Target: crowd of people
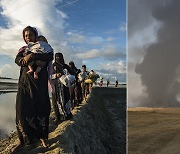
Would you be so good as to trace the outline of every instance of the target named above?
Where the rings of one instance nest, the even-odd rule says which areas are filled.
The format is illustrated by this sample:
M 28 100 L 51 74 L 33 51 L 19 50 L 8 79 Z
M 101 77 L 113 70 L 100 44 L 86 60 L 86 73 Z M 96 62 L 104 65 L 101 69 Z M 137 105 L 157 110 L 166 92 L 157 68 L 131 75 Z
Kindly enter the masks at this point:
M 23 38 L 26 44 L 26 45 L 20 48 L 17 54 L 15 59 L 15 63 L 20 67 L 20 73 L 18 85 L 18 90 L 16 98 L 16 124 L 19 142 L 14 151 L 18 150 L 20 147 L 40 141 L 43 147 L 48 147 L 46 140 L 48 139 L 49 127 L 49 118 L 51 110 L 51 105 L 55 116 L 54 121 L 58 122 L 62 120 L 70 120 L 73 116 L 71 111 L 74 107 L 79 105 L 83 100 L 87 102 L 87 94 L 91 92 L 92 86 L 96 81 L 99 77 L 93 70 L 87 72 L 86 65 L 82 65 L 82 70 L 76 68 L 75 64 L 72 60 L 67 65 L 65 61 L 62 53 L 58 52 L 54 55 L 54 51 L 53 49 L 44 36 L 38 36 L 38 32 L 35 27 L 27 26 L 23 31 Z M 49 92 L 52 93 L 52 104 L 49 97 L 49 96 Z

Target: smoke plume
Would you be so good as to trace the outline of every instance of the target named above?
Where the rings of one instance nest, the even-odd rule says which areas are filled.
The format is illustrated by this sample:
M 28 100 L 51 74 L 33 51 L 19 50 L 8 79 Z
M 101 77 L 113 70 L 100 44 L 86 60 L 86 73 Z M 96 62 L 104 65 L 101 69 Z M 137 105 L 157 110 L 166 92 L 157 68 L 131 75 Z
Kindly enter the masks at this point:
M 179 29 L 180 25 L 180 18 L 177 16 L 180 12 L 179 5 L 180 7 L 180 1 L 176 0 L 168 1 L 163 1 L 159 2 L 154 5 L 154 2 L 149 1 L 144 2 L 144 6 L 149 6 L 146 4 L 151 4 L 149 10 L 151 18 L 155 21 L 159 23 L 159 27 L 156 31 L 156 39 L 149 44 L 148 42 L 144 43 L 141 47 L 143 56 L 135 66 L 135 73 L 140 74 L 141 87 L 143 92 L 146 96 L 145 99 L 139 99 L 140 104 L 138 104 L 139 106 L 162 107 L 180 107 L 180 103 L 177 98 L 179 94 L 180 86 L 179 78 L 180 78 L 178 70 L 180 66 L 180 33 Z M 132 102 L 128 102 L 131 104 Z

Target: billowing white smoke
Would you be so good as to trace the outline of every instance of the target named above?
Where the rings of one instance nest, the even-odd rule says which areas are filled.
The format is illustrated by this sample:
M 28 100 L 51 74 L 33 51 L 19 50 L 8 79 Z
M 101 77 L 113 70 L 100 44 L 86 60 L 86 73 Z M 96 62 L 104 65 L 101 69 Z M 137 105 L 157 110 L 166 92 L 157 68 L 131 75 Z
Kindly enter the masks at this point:
M 129 13 L 129 22 L 137 17 L 142 25 L 138 28 L 138 24 L 134 23 L 136 26 L 128 27 L 130 32 L 132 32 L 128 35 L 130 40 L 129 47 L 129 55 L 130 59 L 129 64 L 130 68 L 129 81 L 129 106 L 140 106 L 163 107 L 180 107 L 180 104 L 177 98 L 179 94 L 180 86 L 179 78 L 180 58 L 180 33 L 179 29 L 180 25 L 180 18 L 177 16 L 180 12 L 179 5 L 180 7 L 180 1 L 176 0 L 162 0 L 157 2 L 136 0 L 136 3 L 143 7 L 144 18 L 142 14 L 139 19 L 139 17 L 132 13 L 133 5 L 127 10 L 131 10 Z M 151 41 L 146 41 L 142 40 L 141 44 L 135 48 L 130 46 L 132 42 L 131 37 L 135 37 L 135 31 L 137 31 L 136 35 L 138 38 L 138 32 L 140 32 L 145 26 L 154 25 L 151 23 L 160 23 L 158 28 L 154 26 L 154 30 L 151 30 L 157 34 L 153 36 L 157 37 L 154 40 L 152 36 L 146 36 L 149 37 Z M 137 61 L 132 61 L 133 57 L 130 57 L 134 54 Z M 139 93 L 132 93 L 137 90 L 134 89 L 141 89 Z M 133 105 L 133 101 L 140 101 L 137 103 Z M 133 71 L 131 65 L 134 64 L 134 73 Z M 135 85 L 132 81 L 140 83 Z M 140 51 L 141 55 L 135 55 Z M 148 25 L 144 24 L 147 20 Z M 128 3 L 135 3 L 130 1 Z M 136 77 L 137 80 L 132 79 Z M 144 35 L 146 34 L 139 33 L 140 34 Z M 136 9 L 136 4 L 134 6 Z M 138 12 L 143 12 L 139 10 Z M 140 76 L 136 75 L 139 74 Z M 149 31 L 146 32 L 149 33 Z

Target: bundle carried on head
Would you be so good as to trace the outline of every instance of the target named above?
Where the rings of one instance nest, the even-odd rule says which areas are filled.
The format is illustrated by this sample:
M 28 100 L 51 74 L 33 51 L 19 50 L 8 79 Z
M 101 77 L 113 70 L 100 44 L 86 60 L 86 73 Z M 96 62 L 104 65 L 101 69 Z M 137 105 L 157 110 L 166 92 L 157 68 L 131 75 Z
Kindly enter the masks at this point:
M 94 73 L 93 74 L 89 74 L 86 78 L 85 83 L 91 83 L 96 82 L 99 77 L 99 75 Z

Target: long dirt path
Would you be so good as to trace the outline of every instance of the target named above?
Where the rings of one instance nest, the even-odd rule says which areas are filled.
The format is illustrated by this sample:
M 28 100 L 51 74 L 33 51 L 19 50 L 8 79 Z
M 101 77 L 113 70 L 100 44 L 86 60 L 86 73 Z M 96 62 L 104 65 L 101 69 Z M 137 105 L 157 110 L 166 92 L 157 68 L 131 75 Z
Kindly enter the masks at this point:
M 64 153 L 91 154 L 95 153 L 102 154 L 110 153 L 125 154 L 126 152 L 126 88 L 116 88 L 94 87 L 89 97 L 87 102 L 83 102 L 80 106 L 76 107 L 72 112 L 74 116 L 72 120 L 65 121 L 57 125 L 53 124 L 50 118 L 50 130 L 49 139 L 48 143 L 50 144 L 50 148 L 42 148 L 40 143 L 35 144 L 24 148 L 20 150 L 17 154 L 32 154 L 38 153 L 55 154 Z M 17 135 L 13 133 L 10 137 L 0 141 L 0 153 L 8 153 L 8 150 L 11 149 L 17 140 Z

